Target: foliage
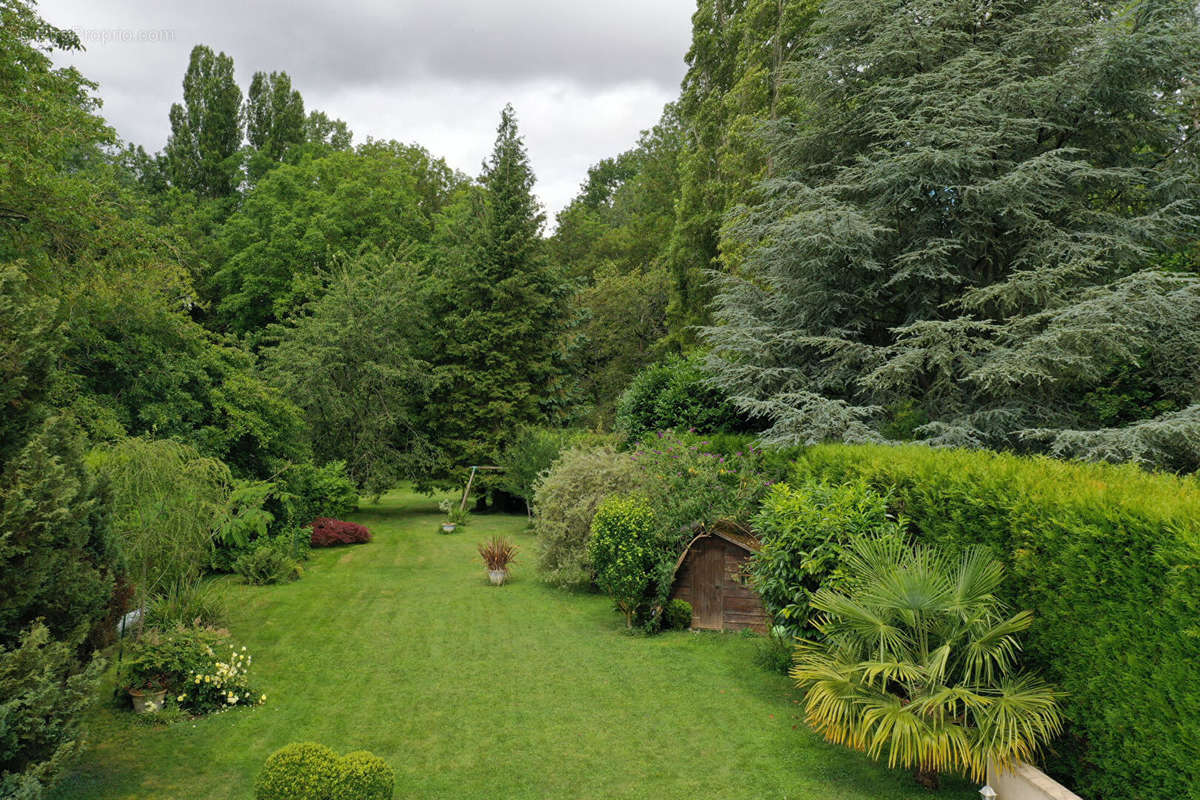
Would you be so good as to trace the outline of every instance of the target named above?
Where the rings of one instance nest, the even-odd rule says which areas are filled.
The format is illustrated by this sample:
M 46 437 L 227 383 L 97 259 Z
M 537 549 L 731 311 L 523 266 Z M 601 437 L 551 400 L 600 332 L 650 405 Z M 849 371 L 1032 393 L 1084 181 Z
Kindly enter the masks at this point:
M 594 569 L 597 586 L 612 597 L 618 609 L 625 614 L 627 626 L 631 628 L 634 613 L 642 602 L 650 585 L 659 547 L 657 521 L 649 501 L 636 495 L 617 495 L 609 498 L 599 505 L 592 522 L 588 551 Z
M 536 482 L 534 488 L 534 528 L 538 538 L 538 565 L 543 578 L 549 583 L 559 586 L 589 584 L 592 578 L 592 566 L 587 547 L 593 518 L 599 504 L 609 496 L 644 488 L 649 481 L 631 454 L 619 453 L 609 446 L 577 447 L 566 450 Z
M 902 518 L 896 519 L 889 511 L 888 497 L 874 491 L 862 482 L 831 485 L 815 481 L 807 481 L 799 485 L 780 484 L 771 487 L 752 523 L 763 547 L 749 562 L 749 571 L 753 585 L 776 626 L 782 627 L 788 637 L 813 634 L 809 603 L 816 589 L 846 590 L 849 584 L 847 553 L 856 541 L 866 538 L 904 540 L 907 522 Z
M 615 427 L 636 441 L 648 433 L 672 429 L 686 429 L 703 434 L 742 431 L 748 428 L 747 422 L 735 409 L 724 392 L 709 384 L 700 357 L 684 359 L 676 357 L 642 370 L 634 378 L 617 403 Z
M 679 598 L 674 598 L 665 605 L 662 614 L 662 629 L 667 630 L 687 630 L 691 625 L 693 610 L 692 605 L 686 601 Z
M 228 609 L 221 592 L 212 582 L 200 579 L 182 581 L 168 586 L 148 602 L 144 608 L 143 624 L 148 628 L 167 630 L 182 626 L 201 627 L 212 627 L 224 623 Z
M 439 508 L 446 517 L 446 521 L 455 525 L 465 525 L 469 522 L 471 514 L 469 510 L 463 507 L 461 503 L 451 499 L 445 499 L 439 502 Z
M 430 364 L 423 359 L 426 319 L 416 267 L 376 256 L 363 256 L 332 276 L 326 294 L 288 325 L 274 330 L 280 341 L 263 352 L 265 368 L 272 381 L 303 410 L 314 454 L 319 462 L 346 459 L 346 472 L 358 486 L 376 494 L 407 478 L 425 483 L 436 461 L 436 449 L 421 421 L 431 394 Z
M 254 73 L 247 94 L 244 112 L 248 142 L 253 151 L 248 160 L 247 173 L 250 181 L 255 182 L 264 174 L 283 160 L 291 149 L 304 143 L 306 119 L 303 100 L 299 91 L 293 89 L 290 77 L 286 72 L 267 72 L 259 71 Z
M 519 548 L 508 540 L 502 537 L 494 537 L 478 545 L 478 551 L 489 571 L 507 570 L 509 565 L 514 561 Z
M 795 650 L 795 640 L 788 629 L 782 626 L 773 626 L 766 636 L 758 643 L 755 658 L 757 664 L 769 672 L 785 675 L 789 673 L 793 665 L 793 657 Z
M 328 518 L 318 518 L 312 522 L 311 543 L 313 547 L 325 547 L 338 545 L 367 543 L 372 539 L 369 530 L 361 524 Z
M 906 447 L 825 446 L 811 449 L 797 465 L 797 480 L 813 476 L 832 482 L 863 480 L 892 499 L 893 509 L 910 520 L 913 533 L 926 543 L 957 551 L 981 543 L 998 555 L 1014 576 L 1001 587 L 1001 597 L 1012 606 L 1031 609 L 1037 621 L 1025 644 L 1025 662 L 1063 689 L 1061 705 L 1066 731 L 1047 761 L 1051 772 L 1084 796 L 1170 798 L 1185 795 L 1200 777 L 1193 754 L 1200 737 L 1200 695 L 1194 682 L 1194 666 L 1200 659 L 1200 576 L 1194 566 L 1200 559 L 1200 488 L 1195 479 L 1148 474 L 1134 467 L 1075 464 L 979 452 Z
M 326 746 L 309 742 L 290 744 L 278 750 L 267 759 L 255 784 L 255 800 L 389 800 L 393 797 L 395 777 L 394 770 L 382 759 L 366 751 L 355 751 L 339 758 L 335 752 Z
M 1088 5 L 1066 0 L 969 7 L 932 0 L 903 4 L 888 0 L 825 0 L 788 82 L 797 110 L 772 129 L 774 173 L 730 222 L 730 235 L 744 257 L 738 269 L 723 274 L 715 307 L 717 325 L 706 330 L 715 378 L 744 411 L 772 420 L 768 440 L 786 443 L 879 440 L 890 409 L 912 402 L 926 422 L 915 435 L 936 445 L 1030 449 L 1098 460 L 1129 460 L 1188 472 L 1199 466 L 1195 377 L 1200 363 L 1200 276 L 1158 265 L 1196 239 L 1199 227 L 1194 146 L 1196 87 L 1188 76 L 1200 71 L 1200 34 L 1193 5 L 1169 0 Z M 1114 416 L 1106 391 L 1130 398 Z
M 1002 770 L 1029 761 L 1062 729 L 1054 690 L 1029 673 L 1016 671 L 1020 646 L 1017 635 L 1030 627 L 1034 617 L 1026 610 L 1010 616 L 996 594 L 1004 578 L 1004 568 L 984 547 L 968 547 L 958 559 L 930 546 L 909 547 L 897 538 L 877 539 L 866 537 L 853 541 L 846 555 L 850 588 L 845 593 L 823 586 L 812 595 L 811 605 L 823 613 L 817 627 L 826 640 L 799 644 L 791 674 L 805 693 L 806 721 L 829 741 L 862 750 L 876 760 L 886 753 L 889 766 L 911 768 L 934 785 L 940 772 L 963 772 L 976 781 L 985 781 L 990 765 Z
M 724 520 L 747 524 L 757 510 L 767 489 L 779 478 L 778 467 L 765 452 L 752 445 L 727 455 L 713 448 L 715 440 L 694 435 L 660 431 L 646 438 L 631 455 L 644 474 L 644 485 L 654 509 L 661 536 L 657 550 L 652 587 L 646 598 L 651 610 L 649 629 L 653 628 L 657 610 L 662 608 L 668 600 L 677 560 L 699 528 Z
M 0 474 L 0 646 L 12 647 L 37 619 L 44 623 L 53 638 L 73 648 L 82 644 L 92 628 L 104 618 L 107 603 L 114 590 L 119 557 L 102 501 L 104 496 L 94 476 L 84 465 L 82 436 L 77 425 L 65 417 L 52 417 L 34 429 Z
M 807 31 L 821 4 L 809 0 L 786 2 L 775 0 L 700 0 L 692 17 L 692 41 L 686 57 L 688 68 L 682 83 L 677 112 L 686 135 L 679 159 L 679 193 L 674 204 L 675 218 L 665 255 L 671 276 L 671 303 L 668 311 L 669 337 L 678 346 L 688 346 L 695 340 L 696 326 L 709 320 L 711 295 L 710 270 L 738 271 L 740 246 L 722 230 L 723 222 L 736 215 L 736 206 L 750 196 L 757 180 L 776 171 L 775 160 L 764 145 L 761 128 L 791 116 L 796 110 L 795 92 L 785 77 L 801 54 L 806 53 Z
M 102 659 L 95 659 L 82 669 L 72 646 L 65 642 L 54 640 L 47 626 L 36 623 L 10 648 L 0 643 L 0 797 L 38 800 L 84 745 L 80 721 L 84 710 L 90 705 L 105 663 Z
M 571 430 L 528 426 L 523 426 L 514 435 L 511 442 L 505 447 L 497 462 L 503 471 L 495 482 L 498 488 L 524 500 L 528 504 L 532 502 L 536 482 L 541 474 L 550 468 L 561 452 L 577 438 L 579 432 Z
M 502 112 L 494 147 L 477 185 L 462 193 L 442 217 L 431 249 L 428 314 L 439 323 L 432 330 L 433 391 L 426 418 L 445 454 L 444 472 L 453 466 L 494 464 L 518 426 L 554 422 L 565 402 L 557 340 L 565 318 L 565 290 L 558 272 L 546 259 L 541 234 L 544 217 L 533 191 L 535 179 L 513 109 L 508 105 Z
M 165 155 L 172 181 L 178 187 L 208 197 L 227 197 L 235 191 L 240 173 L 239 149 L 242 141 L 241 92 L 234 75 L 233 59 L 224 53 L 216 54 L 206 45 L 197 45 L 192 49 L 183 83 L 184 102 L 173 104 L 170 110 L 171 134 L 168 140 Z
M 229 471 L 221 462 L 200 456 L 194 448 L 174 441 L 131 438 L 93 452 L 88 458 L 111 492 L 110 510 L 113 531 L 120 543 L 131 579 L 142 602 L 173 585 L 198 578 L 209 560 L 214 538 L 224 519 L 231 483 Z
M 661 256 L 675 221 L 675 201 L 678 194 L 678 161 L 684 135 L 674 106 L 668 105 L 657 125 L 641 134 L 637 147 L 612 159 L 606 159 L 590 168 L 578 195 L 558 214 L 556 232 L 549 242 L 550 256 L 577 285 L 570 303 L 572 314 L 566 340 L 566 359 L 576 382 L 574 399 L 592 424 L 610 425 L 616 401 L 634 374 L 657 356 L 659 342 L 667 335 L 666 314 L 671 282 Z
M 249 673 L 252 657 L 247 654 L 244 646 L 239 650 L 230 644 L 229 655 L 222 659 L 212 647 L 205 648 L 205 658 L 198 668 L 190 670 L 186 678 L 178 689 L 172 684 L 170 692 L 179 691 L 173 698 L 181 707 L 195 714 L 201 714 L 223 711 L 236 707 L 255 706 L 266 702 L 266 695 L 258 693 L 250 684 Z
M 165 629 L 148 629 L 138 638 L 128 644 L 122 667 L 121 684 L 127 688 L 134 689 L 168 690 L 175 693 L 182 691 L 195 672 L 203 672 L 218 648 L 227 644 L 227 634 L 219 629 L 207 627 L 192 627 L 181 625 Z
M 71 403 L 87 414 L 94 438 L 111 442 L 125 434 L 179 439 L 196 447 L 203 455 L 222 459 L 239 478 L 267 479 L 286 463 L 310 459 L 301 410 L 278 389 L 266 384 L 256 372 L 253 359 L 230 342 L 207 331 L 189 317 L 184 306 L 191 287 L 164 282 L 161 277 L 147 271 L 127 271 L 115 276 L 91 275 L 84 290 L 63 308 L 72 315 L 64 356 L 73 369 L 61 403 Z
M 354 150 L 332 151 L 321 156 L 275 167 L 248 192 L 240 207 L 216 233 L 220 250 L 206 288 L 215 297 L 215 323 L 227 330 L 258 338 L 269 323 L 284 322 L 340 282 L 338 273 L 346 263 L 364 260 L 371 265 L 389 260 L 392 254 L 413 252 L 415 259 L 432 236 L 434 216 L 448 203 L 461 178 L 419 146 L 373 141 Z M 398 317 L 387 330 L 414 323 L 419 317 L 396 308 Z
M 339 773 L 337 753 L 324 745 L 308 742 L 288 744 L 268 757 L 255 783 L 255 800 L 327 800 Z
M 265 585 L 298 579 L 301 569 L 298 564 L 278 548 L 270 545 L 266 545 L 241 555 L 233 564 L 233 571 L 245 579 L 247 583 L 254 585 Z
M 367 751 L 354 751 L 343 756 L 338 760 L 339 773 L 328 800 L 391 800 L 394 792 L 395 773 L 391 766 L 381 758 Z

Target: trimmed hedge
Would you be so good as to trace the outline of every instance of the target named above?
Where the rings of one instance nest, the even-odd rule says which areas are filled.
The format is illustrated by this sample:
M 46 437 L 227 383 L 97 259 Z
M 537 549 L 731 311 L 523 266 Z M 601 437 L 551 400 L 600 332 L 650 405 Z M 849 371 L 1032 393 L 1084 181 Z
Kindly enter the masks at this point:
M 339 758 L 334 750 L 324 745 L 311 742 L 300 742 L 287 745 L 269 756 L 255 784 L 255 800 L 390 800 L 394 796 L 395 772 L 387 762 L 367 751 L 355 751 Z
M 795 464 L 795 480 L 862 481 L 890 496 L 894 511 L 910 520 L 916 538 L 954 549 L 977 543 L 988 545 L 1011 571 L 1004 590 L 1012 607 L 1032 609 L 1036 617 L 1022 662 L 1065 691 L 1061 706 L 1069 727 L 1049 753 L 1047 768 L 1085 797 L 1163 800 L 1192 796 L 1200 782 L 1200 551 L 1200 480 L 1145 472 L 1132 466 L 1093 465 L 965 450 L 938 450 L 922 447 L 829 445 L 810 448 Z

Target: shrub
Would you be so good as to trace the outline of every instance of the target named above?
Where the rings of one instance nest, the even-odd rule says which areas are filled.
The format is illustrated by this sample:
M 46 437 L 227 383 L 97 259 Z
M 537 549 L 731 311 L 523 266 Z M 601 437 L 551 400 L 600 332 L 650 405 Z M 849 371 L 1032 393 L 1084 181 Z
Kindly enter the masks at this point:
M 762 543 L 762 548 L 748 564 L 753 585 L 776 624 L 786 629 L 789 636 L 809 634 L 809 598 L 820 586 L 844 590 L 848 574 L 845 566 L 847 549 L 856 539 L 890 537 L 903 540 L 905 522 L 895 519 L 889 510 L 887 496 L 874 491 L 861 481 L 839 485 L 831 485 L 811 480 L 797 486 L 779 484 L 771 487 L 752 525 Z
M 37 623 L 20 636 L 18 644 L 10 649 L 0 644 L 0 798 L 36 798 L 41 796 L 42 789 L 52 784 L 63 769 L 83 747 L 81 724 L 84 712 L 91 704 L 105 663 L 99 658 L 81 668 L 73 647 L 63 641 L 55 641 L 45 624 Z
M 310 463 L 294 464 L 284 472 L 279 481 L 281 491 L 280 502 L 286 512 L 283 516 L 289 528 L 305 526 L 318 517 L 339 518 L 347 515 L 358 509 L 359 495 L 351 478 L 347 475 L 345 462 L 337 461 L 320 466 Z
M 615 427 L 635 440 L 650 432 L 671 429 L 690 429 L 702 433 L 746 431 L 751 429 L 748 420 L 736 410 L 725 393 L 707 383 L 707 376 L 702 367 L 702 355 L 686 359 L 674 357 L 665 362 L 645 368 L 635 376 L 617 404 Z
M 233 566 L 234 572 L 243 577 L 247 583 L 254 585 L 266 585 L 300 578 L 300 566 L 276 547 L 267 545 L 239 557 Z
M 797 465 L 798 479 L 814 476 L 831 481 L 860 481 L 888 494 L 893 510 L 910 518 L 913 533 L 922 540 L 953 550 L 984 543 L 1003 560 L 1013 577 L 1000 588 L 1010 606 L 1032 609 L 1036 622 L 1025 643 L 1025 662 L 1064 690 L 1061 704 L 1067 733 L 1057 744 L 1047 768 L 1083 796 L 1161 799 L 1188 796 L 1200 781 L 1200 690 L 1195 671 L 1200 655 L 1200 486 L 1196 479 L 1147 473 L 1134 467 L 1083 464 L 974 451 L 938 450 L 917 446 L 823 446 L 810 449 Z
M 755 660 L 758 665 L 767 671 L 781 674 L 788 674 L 793 666 L 794 640 L 788 629 L 782 626 L 774 626 L 766 637 L 762 638 L 758 643 L 755 655 Z
M 338 774 L 329 796 L 329 800 L 391 800 L 394 792 L 395 774 L 391 766 L 384 760 L 367 751 L 355 751 L 343 756 L 338 763 Z
M 504 450 L 498 462 L 503 471 L 495 481 L 496 487 L 524 500 L 529 504 L 533 502 L 534 487 L 539 476 L 550 467 L 565 447 L 570 445 L 577 432 L 572 430 L 531 427 L 527 426 L 519 429 L 511 442 Z
M 774 479 L 782 475 L 783 464 L 773 462 L 764 451 L 754 447 L 725 454 L 714 451 L 709 438 L 691 434 L 678 434 L 668 431 L 649 435 L 632 455 L 644 475 L 643 485 L 653 506 L 660 534 L 651 590 L 648 594 L 647 631 L 653 631 L 658 613 L 668 600 L 676 561 L 699 528 L 724 519 L 748 523 Z
M 589 554 L 595 569 L 597 586 L 612 597 L 618 609 L 625 614 L 627 627 L 632 627 L 633 614 L 644 599 L 652 579 L 651 571 L 657 561 L 659 546 L 653 509 L 643 496 L 615 496 L 604 501 L 597 510 L 592 523 L 592 533 L 589 545 Z
M 553 585 L 576 585 L 590 583 L 592 576 L 592 567 L 587 548 L 596 507 L 608 496 L 644 488 L 648 483 L 645 473 L 630 454 L 619 453 L 609 446 L 572 448 L 563 452 L 552 468 L 538 479 L 534 493 L 535 531 L 538 537 L 538 564 L 544 579 Z
M 227 645 L 227 635 L 222 631 L 212 628 L 177 627 L 169 630 L 148 629 L 140 638 L 128 644 L 123 666 L 124 674 L 123 685 L 133 689 L 151 688 L 164 689 L 177 694 L 197 672 L 203 672 L 210 663 L 215 649 Z
M 693 611 L 692 605 L 688 602 L 679 598 L 671 599 L 664 608 L 662 615 L 662 628 L 668 630 L 686 630 L 691 626 Z
M 518 548 L 512 543 L 502 537 L 497 536 L 478 545 L 478 551 L 489 571 L 507 570 L 509 564 L 514 561 Z
M 338 757 L 332 749 L 320 744 L 310 742 L 290 743 L 268 757 L 255 783 L 255 800 L 328 800 L 340 775 Z
M 370 534 L 367 528 L 359 524 L 328 518 L 318 518 L 312 523 L 311 546 L 316 547 L 324 547 L 341 545 L 365 543 L 370 541 Z
M 245 647 L 238 649 L 230 643 L 227 657 L 219 655 L 219 651 L 210 648 L 204 653 L 207 657 L 201 667 L 190 672 L 188 678 L 173 699 L 183 708 L 197 714 L 226 710 L 235 707 L 255 706 L 266 701 L 266 694 L 260 694 L 250 686 L 249 671 L 252 660 Z
M 822 642 L 802 641 L 797 647 L 792 675 L 805 693 L 805 720 L 827 740 L 861 750 L 877 761 L 886 754 L 889 765 L 913 769 L 922 784 L 936 789 L 940 772 L 959 772 L 980 783 L 986 779 L 990 764 L 1001 770 L 1029 760 L 1062 729 L 1054 690 L 1033 676 L 1017 671 L 1018 634 L 1028 629 L 1034 620 L 1027 610 L 1011 615 L 996 595 L 1004 580 L 1004 568 L 985 547 L 968 547 L 959 557 L 929 546 L 910 547 L 898 538 L 857 538 L 846 551 L 850 591 L 843 593 L 823 587 L 813 594 L 811 605 L 823 613 L 817 626 L 825 638 Z
M 149 628 L 170 629 L 180 626 L 210 627 L 222 624 L 227 613 L 227 607 L 221 594 L 210 581 L 202 579 L 180 581 L 167 587 L 164 591 L 150 600 L 145 609 L 144 625 Z

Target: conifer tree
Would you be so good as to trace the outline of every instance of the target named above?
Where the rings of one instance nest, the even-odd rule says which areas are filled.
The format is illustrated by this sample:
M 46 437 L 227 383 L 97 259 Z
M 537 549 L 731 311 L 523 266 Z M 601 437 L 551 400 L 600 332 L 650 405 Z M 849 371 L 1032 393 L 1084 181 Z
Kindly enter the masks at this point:
M 556 270 L 548 263 L 541 234 L 545 216 L 533 191 L 535 179 L 512 106 L 503 109 L 494 148 L 476 187 L 464 193 L 443 218 L 435 248 L 430 304 L 439 318 L 431 359 L 436 362 L 431 424 L 437 428 L 450 466 L 493 463 L 509 436 L 521 424 L 546 422 L 554 413 L 559 391 L 558 337 L 564 313 L 564 291 Z
M 1082 4 L 1071 0 L 1032 0 L 1001 4 L 932 0 L 826 0 L 792 85 L 803 113 L 776 126 L 772 153 L 777 173 L 760 187 L 762 201 L 745 210 L 735 230 L 750 252 L 739 274 L 725 275 L 716 307 L 719 325 L 707 331 L 720 381 L 747 409 L 773 420 L 769 438 L 782 442 L 873 439 L 903 415 L 916 436 L 934 444 L 1045 449 L 1062 455 L 1135 461 L 1178 469 L 1200 466 L 1200 279 L 1168 263 L 1169 255 L 1196 237 L 1196 116 L 1200 47 L 1194 4 L 1180 0 Z

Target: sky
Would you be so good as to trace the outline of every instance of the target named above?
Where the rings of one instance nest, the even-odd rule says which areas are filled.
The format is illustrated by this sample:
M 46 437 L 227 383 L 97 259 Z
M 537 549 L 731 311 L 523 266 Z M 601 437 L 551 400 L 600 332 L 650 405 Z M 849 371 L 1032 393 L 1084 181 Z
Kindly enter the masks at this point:
M 536 190 L 551 217 L 575 195 L 589 165 L 632 147 L 641 131 L 656 123 L 663 105 L 678 97 L 695 0 L 323 0 L 40 0 L 39 13 L 53 25 L 78 31 L 86 51 L 56 56 L 98 83 L 103 115 L 124 139 L 156 152 L 167 142 L 169 105 L 182 99 L 181 83 L 191 48 L 199 42 L 231 55 L 244 93 L 254 71 L 286 70 L 303 96 L 307 110 L 318 109 L 347 122 L 359 143 L 369 137 L 419 143 L 467 174 L 476 176 L 493 143 L 500 110 L 507 101 L 514 105 L 538 180 Z

